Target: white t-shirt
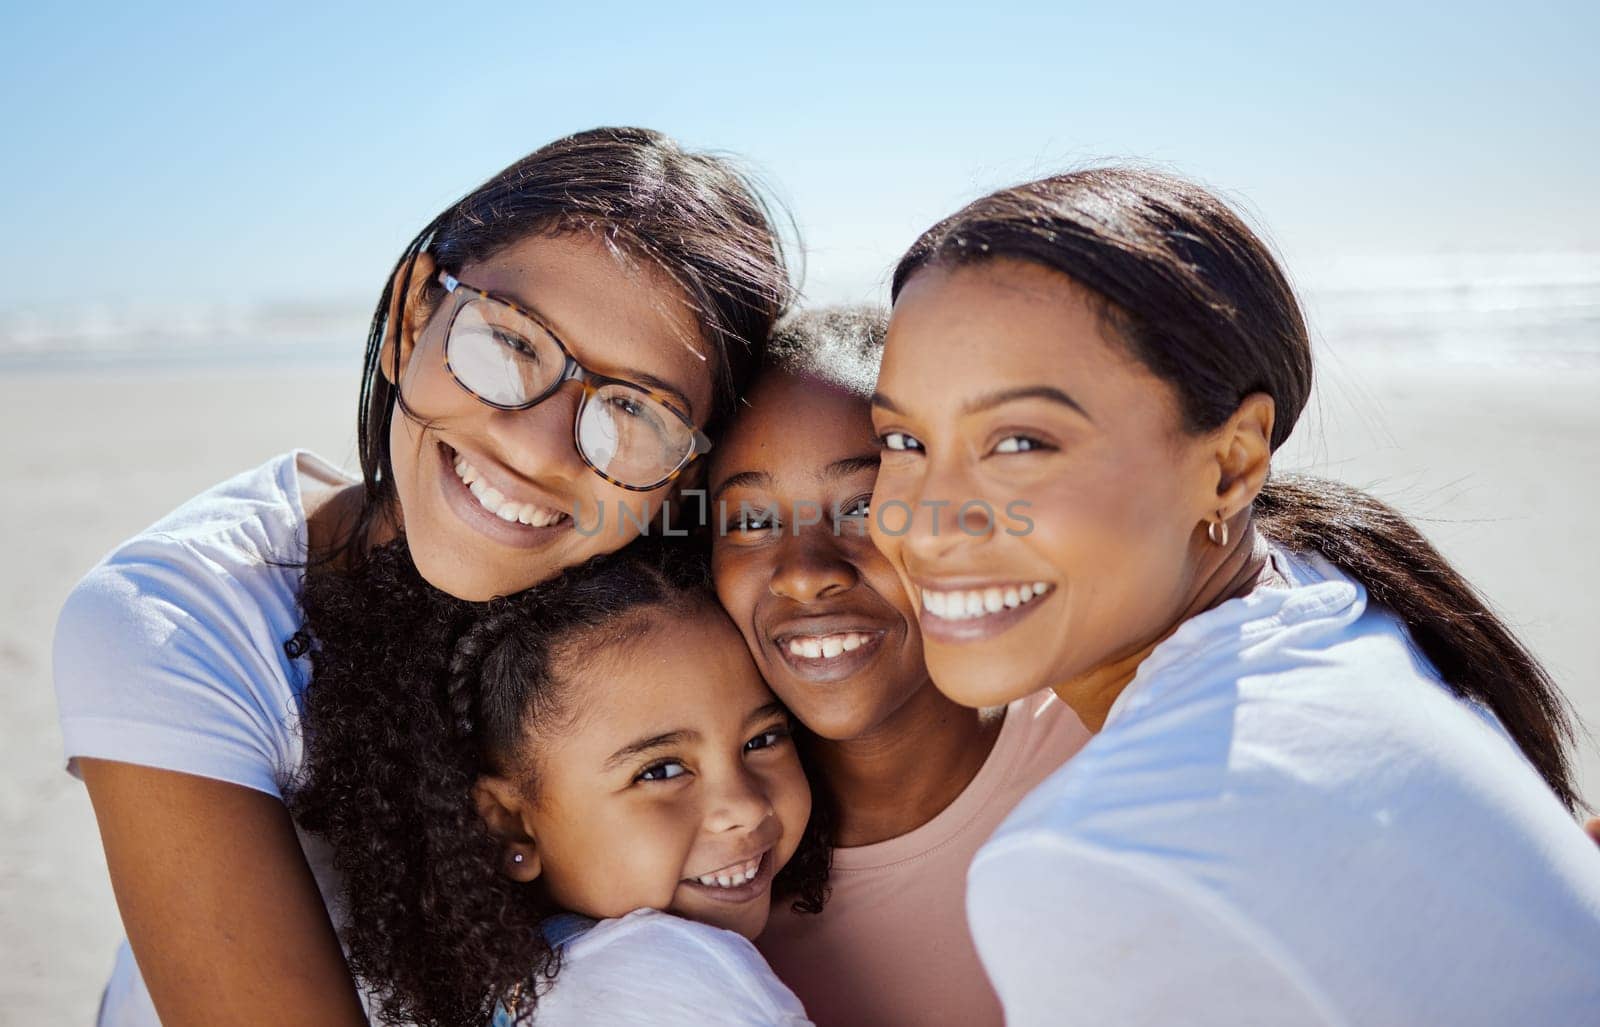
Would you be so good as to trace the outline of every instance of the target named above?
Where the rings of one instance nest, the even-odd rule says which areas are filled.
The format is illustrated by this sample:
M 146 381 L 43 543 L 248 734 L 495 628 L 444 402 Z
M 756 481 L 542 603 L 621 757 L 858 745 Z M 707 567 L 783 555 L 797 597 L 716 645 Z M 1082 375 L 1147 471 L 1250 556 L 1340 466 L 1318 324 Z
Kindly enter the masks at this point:
M 627 1027 L 800 1027 L 811 1023 L 797 997 L 782 984 L 750 941 L 734 932 L 644 908 L 617 919 L 604 920 L 565 945 L 560 971 L 536 1004 L 535 1027 Z
M 54 676 L 68 768 L 76 773 L 75 758 L 89 757 L 177 771 L 236 784 L 278 797 L 300 768 L 303 754 L 297 716 L 310 668 L 307 659 L 290 660 L 283 645 L 301 626 L 298 595 L 306 552 L 306 521 L 301 490 L 348 484 L 343 473 L 311 454 L 297 451 L 275 458 L 198 496 L 106 556 L 71 593 L 57 623 L 54 645 Z M 157 1017 L 126 943 L 122 943 L 101 1009 L 101 1025 L 158 1027 Z M 301 834 L 302 846 L 336 925 L 343 923 L 335 903 L 338 889 L 326 847 L 316 838 Z
M 1022 802 L 976 857 L 969 875 L 968 911 L 977 947 L 1012 1025 L 1061 1024 L 1559 1025 L 1600 1023 L 1600 854 L 1487 711 L 1452 697 L 1391 612 L 1368 604 L 1365 590 L 1319 557 L 1274 556 L 1293 587 L 1261 589 L 1191 619 L 1151 654 L 1113 706 L 1101 734 Z

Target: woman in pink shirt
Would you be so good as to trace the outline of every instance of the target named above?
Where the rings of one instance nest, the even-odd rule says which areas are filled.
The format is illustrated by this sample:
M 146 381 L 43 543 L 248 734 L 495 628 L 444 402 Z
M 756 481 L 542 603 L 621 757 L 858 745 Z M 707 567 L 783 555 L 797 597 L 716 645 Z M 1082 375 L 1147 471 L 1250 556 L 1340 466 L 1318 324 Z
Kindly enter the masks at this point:
M 830 898 L 819 913 L 781 899 L 758 945 L 818 1024 L 1000 1024 L 1002 1011 L 971 942 L 965 915 L 966 871 L 975 852 L 1017 802 L 1090 737 L 1074 713 L 1048 693 L 984 711 L 962 708 L 944 697 L 929 681 L 914 611 L 892 570 L 864 532 L 878 462 L 868 403 L 882 350 L 886 317 L 879 309 L 815 311 L 789 320 L 771 341 L 770 358 L 710 467 L 715 576 L 719 597 L 740 628 L 769 685 L 810 732 L 803 750 L 810 770 L 833 796 L 827 826 L 833 845 Z

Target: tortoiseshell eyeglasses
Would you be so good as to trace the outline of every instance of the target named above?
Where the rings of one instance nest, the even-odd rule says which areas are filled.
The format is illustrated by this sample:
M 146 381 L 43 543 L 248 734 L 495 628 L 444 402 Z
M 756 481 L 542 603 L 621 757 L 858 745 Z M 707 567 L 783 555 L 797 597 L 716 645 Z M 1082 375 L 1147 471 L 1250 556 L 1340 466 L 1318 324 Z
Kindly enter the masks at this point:
M 503 410 L 525 410 L 540 403 L 569 381 L 577 381 L 583 390 L 574 421 L 575 448 L 587 466 L 604 480 L 633 491 L 650 491 L 672 480 L 693 460 L 711 450 L 711 441 L 666 395 L 634 383 L 598 374 L 580 364 L 556 335 L 536 315 L 508 301 L 466 285 L 442 270 L 437 278 L 452 298 L 445 333 L 445 364 L 456 384 L 485 404 Z

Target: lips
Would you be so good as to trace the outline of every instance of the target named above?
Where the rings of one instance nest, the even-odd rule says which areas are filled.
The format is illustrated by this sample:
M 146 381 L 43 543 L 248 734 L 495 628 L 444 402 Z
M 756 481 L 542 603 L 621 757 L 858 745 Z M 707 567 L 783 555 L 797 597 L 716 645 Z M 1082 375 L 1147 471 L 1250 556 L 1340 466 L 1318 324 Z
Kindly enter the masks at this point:
M 540 506 L 531 502 L 519 502 L 508 497 L 486 481 L 482 473 L 458 452 L 452 469 L 485 510 L 509 522 L 513 521 L 533 527 L 545 527 L 554 525 L 567 515 L 559 510 Z
M 679 885 L 714 901 L 733 904 L 746 903 L 759 898 L 765 898 L 769 892 L 774 872 L 772 850 L 768 848 L 753 858 L 755 863 L 754 874 L 746 875 L 744 871 L 750 863 L 749 859 L 734 863 L 707 874 L 684 879 Z M 736 868 L 740 871 L 741 881 L 733 884 L 733 872 Z M 706 876 L 713 878 L 713 883 L 709 885 L 702 883 Z M 720 883 L 719 877 L 726 877 L 730 882 L 727 886 Z
M 918 584 L 919 624 L 925 638 L 937 642 L 953 644 L 987 640 L 1003 633 L 1033 613 L 1057 591 L 1055 585 L 1040 581 L 990 581 L 962 585 L 927 582 Z
M 533 502 L 533 490 L 524 485 L 512 485 L 508 473 L 492 464 L 487 458 L 465 455 L 440 442 L 438 448 L 440 463 L 440 488 L 446 503 L 459 520 L 478 533 L 497 543 L 515 548 L 539 548 L 550 544 L 573 525 L 571 517 L 548 502 Z M 504 485 L 494 487 L 487 478 L 491 474 L 497 475 Z M 459 467 L 466 467 L 474 481 L 468 483 Z
M 834 614 L 808 617 L 781 623 L 767 634 L 770 649 L 793 675 L 814 682 L 836 682 L 853 676 L 874 661 L 881 651 L 888 628 L 857 615 Z

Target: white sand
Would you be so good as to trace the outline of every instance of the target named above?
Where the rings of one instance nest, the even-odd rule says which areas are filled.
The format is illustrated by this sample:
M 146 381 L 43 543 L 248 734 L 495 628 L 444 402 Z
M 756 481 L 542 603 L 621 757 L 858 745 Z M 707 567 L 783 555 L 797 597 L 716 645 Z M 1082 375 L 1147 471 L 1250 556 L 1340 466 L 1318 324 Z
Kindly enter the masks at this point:
M 90 1023 L 120 930 L 89 804 L 80 786 L 63 773 L 49 670 L 50 637 L 56 612 L 74 581 L 111 546 L 203 488 L 296 445 L 354 465 L 354 375 L 321 372 L 212 374 L 141 372 L 100 379 L 64 374 L 19 374 L 0 380 L 0 406 L 7 418 L 0 524 L 8 548 L 0 645 L 0 1023 Z M 1587 524 L 1600 496 L 1600 373 L 1463 369 L 1433 373 L 1325 366 L 1320 413 L 1311 414 L 1287 448 L 1283 465 L 1315 470 L 1370 488 L 1409 513 L 1522 633 L 1591 723 L 1600 725 L 1600 649 L 1593 642 L 1600 606 L 1590 583 L 1600 580 L 1600 550 Z M 1600 750 L 1587 738 L 1579 759 L 1584 794 L 1600 801 Z

